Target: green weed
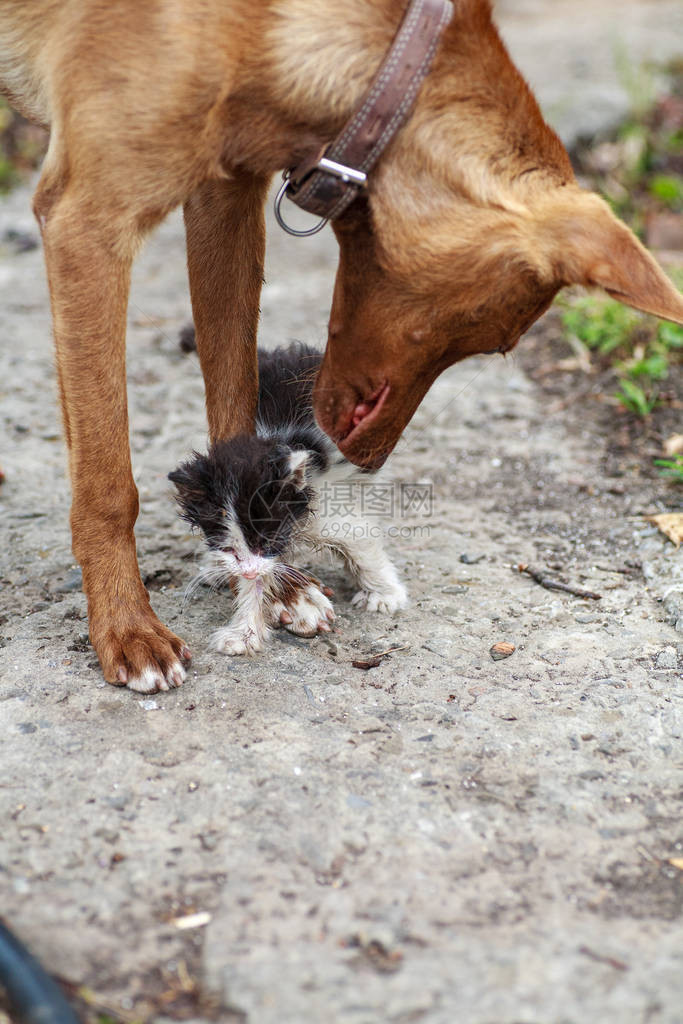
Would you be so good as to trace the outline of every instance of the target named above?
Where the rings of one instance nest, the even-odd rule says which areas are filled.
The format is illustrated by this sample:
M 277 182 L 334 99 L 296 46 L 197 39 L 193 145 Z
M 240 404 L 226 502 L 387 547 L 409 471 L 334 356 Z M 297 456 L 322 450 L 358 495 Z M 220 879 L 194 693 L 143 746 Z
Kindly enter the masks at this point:
M 672 174 L 655 175 L 649 182 L 649 190 L 651 195 L 665 205 L 674 210 L 679 210 L 683 205 L 683 178 Z
M 577 300 L 565 309 L 563 316 L 563 325 L 565 330 L 577 337 L 588 349 L 596 351 L 601 355 L 608 355 L 623 345 L 625 338 L 630 337 L 640 321 L 635 312 L 620 303 L 610 300 L 604 300 L 589 296 Z
M 622 406 L 637 416 L 644 418 L 650 414 L 659 402 L 658 384 L 669 376 L 672 367 L 681 364 L 683 352 L 683 327 L 644 316 L 613 300 L 595 296 L 588 296 L 564 302 L 562 321 L 565 332 L 575 337 L 598 358 L 604 368 L 611 368 L 617 376 L 619 385 L 615 395 Z
M 683 455 L 677 455 L 673 457 L 665 459 L 655 459 L 654 464 L 659 467 L 661 475 L 672 478 L 677 483 L 683 484 Z
M 630 101 L 631 114 L 610 139 L 598 140 L 579 148 L 573 155 L 577 171 L 608 201 L 616 214 L 622 218 L 647 242 L 659 214 L 683 211 L 683 171 L 681 161 L 683 146 L 683 125 L 681 121 L 681 99 L 683 95 L 683 62 L 675 61 L 664 67 L 633 64 L 623 48 L 615 54 L 618 75 Z
M 657 405 L 658 397 L 656 391 L 646 391 L 637 384 L 625 377 L 620 383 L 620 387 L 616 393 L 616 397 L 625 408 L 642 418 L 647 417 Z

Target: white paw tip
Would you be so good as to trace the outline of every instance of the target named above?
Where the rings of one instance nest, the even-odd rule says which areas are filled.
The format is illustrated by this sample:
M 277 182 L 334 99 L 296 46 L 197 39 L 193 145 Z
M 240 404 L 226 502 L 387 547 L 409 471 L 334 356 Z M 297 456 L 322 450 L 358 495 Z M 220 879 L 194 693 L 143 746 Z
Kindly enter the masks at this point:
M 408 594 L 402 587 L 398 587 L 387 592 L 379 591 L 370 591 L 360 590 L 352 599 L 351 604 L 357 607 L 363 608 L 370 612 L 393 613 L 405 607 L 408 603 Z
M 241 656 L 254 654 L 262 650 L 262 643 L 254 633 L 246 637 L 228 627 L 216 631 L 211 638 L 210 645 L 211 649 L 230 656 Z
M 154 693 L 160 690 L 168 690 L 169 686 L 160 670 L 155 667 L 149 666 L 144 669 L 140 675 L 134 676 L 130 676 L 127 683 L 128 688 L 137 692 L 144 693 Z
M 182 685 L 186 678 L 186 672 L 181 663 L 179 662 L 174 662 L 167 671 L 166 676 L 166 681 L 170 688 L 176 688 Z

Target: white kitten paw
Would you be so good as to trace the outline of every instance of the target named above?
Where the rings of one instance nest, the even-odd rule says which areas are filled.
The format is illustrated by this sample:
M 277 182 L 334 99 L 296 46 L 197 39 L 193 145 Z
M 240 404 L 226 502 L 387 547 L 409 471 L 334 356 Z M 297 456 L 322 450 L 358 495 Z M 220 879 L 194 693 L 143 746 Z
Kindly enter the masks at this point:
M 226 626 L 214 632 L 210 641 L 210 647 L 215 651 L 231 656 L 253 655 L 263 650 L 263 639 L 255 631 L 248 627 L 238 627 Z
M 408 593 L 401 583 L 397 582 L 386 589 L 378 590 L 368 590 L 364 589 L 357 592 L 352 599 L 351 604 L 370 612 L 393 613 L 408 605 Z
M 297 590 L 293 597 L 285 604 L 280 601 L 274 603 L 271 610 L 273 624 L 281 625 L 289 631 L 299 636 L 306 637 L 313 637 L 319 632 L 330 632 L 335 616 L 332 604 L 315 584 L 310 584 Z

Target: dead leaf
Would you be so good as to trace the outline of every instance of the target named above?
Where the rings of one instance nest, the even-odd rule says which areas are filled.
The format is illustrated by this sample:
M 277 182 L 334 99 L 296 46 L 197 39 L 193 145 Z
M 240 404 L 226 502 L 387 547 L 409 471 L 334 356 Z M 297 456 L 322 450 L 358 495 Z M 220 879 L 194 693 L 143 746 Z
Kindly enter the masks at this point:
M 368 670 L 377 667 L 381 664 L 382 659 L 380 655 L 378 655 L 366 660 L 352 660 L 352 667 L 363 670 Z
M 183 930 L 192 929 L 205 926 L 211 921 L 212 915 L 207 912 L 198 912 L 196 913 L 172 919 L 172 922 L 176 928 Z
M 664 454 L 669 457 L 672 457 L 683 453 L 683 434 L 673 434 L 664 442 L 663 447 Z
M 645 519 L 657 526 L 657 528 L 675 544 L 677 549 L 683 541 L 683 513 L 664 513 L 651 516 L 646 516 Z
M 677 858 L 670 858 L 669 863 L 674 867 L 683 872 L 683 857 L 679 857 Z

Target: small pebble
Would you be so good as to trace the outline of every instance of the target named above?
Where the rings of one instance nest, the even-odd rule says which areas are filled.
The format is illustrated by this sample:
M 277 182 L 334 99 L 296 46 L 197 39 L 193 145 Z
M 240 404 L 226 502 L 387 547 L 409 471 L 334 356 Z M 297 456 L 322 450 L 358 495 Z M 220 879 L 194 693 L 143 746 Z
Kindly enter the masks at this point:
M 14 228 L 9 228 L 4 232 L 3 241 L 10 244 L 16 254 L 20 254 L 34 250 L 38 247 L 39 243 L 37 238 L 34 234 Z
M 509 642 L 498 642 L 491 647 L 490 652 L 491 658 L 495 661 L 504 659 L 512 655 L 516 649 L 515 645 Z
M 678 666 L 678 661 L 676 649 L 672 646 L 666 646 L 658 655 L 656 659 L 656 669 L 676 669 Z
M 66 577 L 62 583 L 54 589 L 56 593 L 67 593 L 82 590 L 82 572 L 79 566 L 68 572 Z

